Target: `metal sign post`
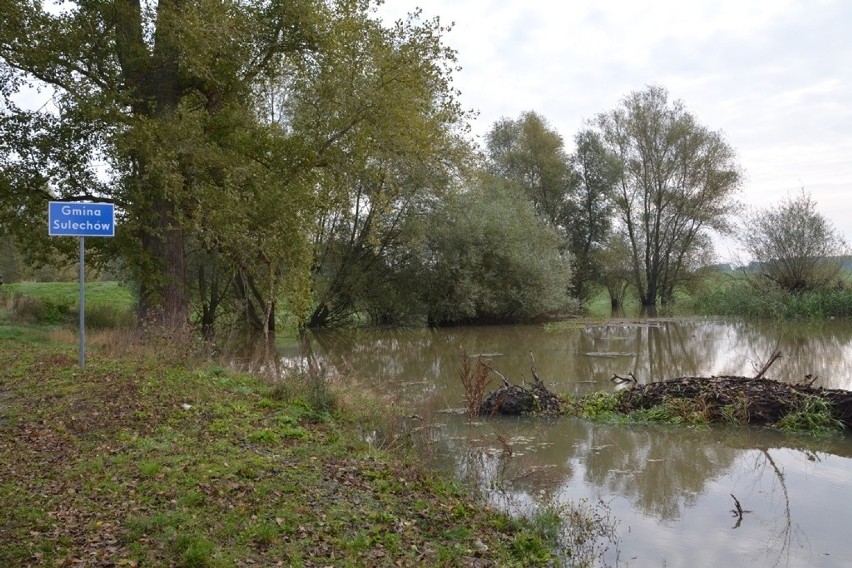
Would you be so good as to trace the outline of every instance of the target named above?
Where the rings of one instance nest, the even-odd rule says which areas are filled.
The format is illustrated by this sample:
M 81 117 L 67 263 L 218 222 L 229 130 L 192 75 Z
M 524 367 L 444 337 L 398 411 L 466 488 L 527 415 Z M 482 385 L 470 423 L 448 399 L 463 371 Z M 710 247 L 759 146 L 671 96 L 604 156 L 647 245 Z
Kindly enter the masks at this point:
M 85 369 L 86 361 L 85 338 L 85 237 L 113 237 L 115 229 L 114 204 L 70 202 L 55 202 L 51 201 L 48 208 L 48 228 L 50 236 L 79 236 L 79 284 L 80 288 L 79 311 L 79 334 L 80 338 L 79 357 L 80 368 Z
M 79 238 L 79 290 L 80 294 L 79 299 L 79 364 L 81 369 L 85 369 L 86 362 L 85 335 L 85 243 L 85 237 L 81 236 Z

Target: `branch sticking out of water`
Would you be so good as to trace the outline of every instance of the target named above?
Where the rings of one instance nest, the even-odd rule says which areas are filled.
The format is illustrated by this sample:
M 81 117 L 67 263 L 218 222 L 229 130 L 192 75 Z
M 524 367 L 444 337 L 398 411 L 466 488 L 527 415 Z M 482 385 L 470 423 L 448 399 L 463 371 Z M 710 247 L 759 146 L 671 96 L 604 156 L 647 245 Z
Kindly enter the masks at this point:
M 529 353 L 531 361 L 531 373 L 533 377 L 534 382 L 542 382 L 539 376 L 537 375 L 536 370 L 536 364 L 534 355 L 532 351 L 529 352 Z
M 758 379 L 762 378 L 771 365 L 775 363 L 776 360 L 782 357 L 781 352 L 776 350 L 769 359 L 763 367 L 759 370 L 757 374 L 754 378 Z
M 632 372 L 628 373 L 626 377 L 620 376 L 614 373 L 610 380 L 616 384 L 629 383 L 637 383 L 637 379 L 635 377 Z
M 502 447 L 502 457 L 507 458 L 512 457 L 513 453 L 512 447 L 510 443 L 499 433 L 495 433 L 496 437 L 500 443 Z
M 731 512 L 737 519 L 734 529 L 739 528 L 743 518 L 743 510 L 740 503 L 736 497 L 732 493 L 731 495 L 735 504 L 735 509 L 732 509 Z

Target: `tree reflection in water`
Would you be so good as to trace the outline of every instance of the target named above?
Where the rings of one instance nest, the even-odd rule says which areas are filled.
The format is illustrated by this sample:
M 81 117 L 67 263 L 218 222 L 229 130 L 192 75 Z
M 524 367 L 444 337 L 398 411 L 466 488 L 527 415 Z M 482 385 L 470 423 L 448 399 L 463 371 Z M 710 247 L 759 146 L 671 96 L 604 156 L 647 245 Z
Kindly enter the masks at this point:
M 821 376 L 817 386 L 852 388 L 852 326 L 845 323 L 765 325 L 716 320 L 658 319 L 430 330 L 357 330 L 312 334 L 313 350 L 343 377 L 370 381 L 394 400 L 401 413 L 418 413 L 434 424 L 428 442 L 438 464 L 485 492 L 492 503 L 517 511 L 535 512 L 556 504 L 605 501 L 620 520 L 620 550 L 630 565 L 762 565 L 823 566 L 852 565 L 852 544 L 846 534 L 852 518 L 852 440 L 849 436 L 825 440 L 797 439 L 766 430 L 606 425 L 572 419 L 486 418 L 472 424 L 461 416 L 432 411 L 464 406 L 458 375 L 462 351 L 486 354 L 494 366 L 513 381 L 529 380 L 529 351 L 534 352 L 538 373 L 553 392 L 579 393 L 612 389 L 611 375 L 633 372 L 641 382 L 686 375 L 754 375 L 755 362 L 764 361 L 775 347 L 784 355 L 768 372 L 768 377 L 795 382 L 809 373 Z M 731 494 L 735 494 L 749 513 L 735 532 L 731 528 Z

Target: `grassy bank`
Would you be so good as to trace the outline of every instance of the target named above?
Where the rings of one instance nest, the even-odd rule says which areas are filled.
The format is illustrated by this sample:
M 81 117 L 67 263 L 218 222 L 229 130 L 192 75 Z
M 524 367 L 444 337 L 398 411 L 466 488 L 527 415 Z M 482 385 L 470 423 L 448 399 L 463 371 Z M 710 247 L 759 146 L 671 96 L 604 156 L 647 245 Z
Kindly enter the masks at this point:
M 8 317 L 18 323 L 55 325 L 73 323 L 79 316 L 79 282 L 23 282 L 19 283 L 4 284 L 0 289 L 0 308 L 6 312 Z M 132 322 L 134 301 L 131 291 L 119 282 L 87 282 L 85 290 L 87 327 L 98 329 L 112 328 Z
M 545 565 L 550 559 L 548 545 L 527 525 L 479 505 L 448 478 L 424 472 L 406 460 L 365 443 L 359 433 L 370 427 L 371 414 L 351 394 L 327 392 L 329 384 L 297 375 L 278 385 L 212 365 L 198 367 L 177 363 L 167 348 L 123 346 L 131 354 L 109 355 L 108 346 L 121 341 L 94 338 L 88 368 L 80 372 L 68 332 L 16 326 L 5 323 L 0 333 L 0 566 L 114 565 L 119 566 L 276 566 L 513 566 Z
M 697 297 L 695 301 L 695 308 L 698 313 L 756 318 L 801 319 L 809 318 L 820 319 L 835 317 L 852 317 L 852 288 L 843 288 L 815 291 L 802 294 L 791 294 L 771 289 L 760 289 L 743 282 L 736 282 L 728 286 L 711 291 Z

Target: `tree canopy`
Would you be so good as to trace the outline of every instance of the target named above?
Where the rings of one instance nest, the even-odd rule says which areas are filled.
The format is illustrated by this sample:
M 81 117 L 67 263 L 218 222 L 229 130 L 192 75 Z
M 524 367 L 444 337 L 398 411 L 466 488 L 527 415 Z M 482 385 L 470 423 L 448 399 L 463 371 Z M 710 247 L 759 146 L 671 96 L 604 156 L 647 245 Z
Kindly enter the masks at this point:
M 503 118 L 496 122 L 487 135 L 486 158 L 486 169 L 491 175 L 504 180 L 533 203 L 536 214 L 559 233 L 562 250 L 569 251 L 575 264 L 570 282 L 565 283 L 576 297 L 584 301 L 590 294 L 592 281 L 598 277 L 598 264 L 594 252 L 600 249 L 608 235 L 612 224 L 612 192 L 618 178 L 619 166 L 617 159 L 604 145 L 599 134 L 590 130 L 578 133 L 575 138 L 576 150 L 570 155 L 566 153 L 561 135 L 550 126 L 544 117 L 532 111 L 521 113 L 518 119 Z
M 457 69 L 455 53 L 444 44 L 445 27 L 418 14 L 388 25 L 375 17 L 376 0 L 77 0 L 56 5 L 40 0 L 6 0 L 0 8 L 0 236 L 26 246 L 27 259 L 76 253 L 71 239 L 49 239 L 43 230 L 48 200 L 113 202 L 119 212 L 116 238 L 89 241 L 92 264 L 119 263 L 138 286 L 140 320 L 175 327 L 194 319 L 210 335 L 224 313 L 272 336 L 278 314 L 285 313 L 312 327 L 334 325 L 367 315 L 377 324 L 424 316 L 435 322 L 528 320 L 569 307 L 568 293 L 586 300 L 595 281 L 603 284 L 623 298 L 625 265 L 613 256 L 626 253 L 630 277 L 644 305 L 670 301 L 675 288 L 710 249 L 708 229 L 724 230 L 741 177 L 734 153 L 720 133 L 709 130 L 660 87 L 634 92 L 575 136 L 575 153 L 567 154 L 562 137 L 535 111 L 499 120 L 487 134 L 484 161 L 477 157 L 467 136 L 469 113 L 462 108 L 451 78 Z M 22 103 L 34 88 L 50 96 L 39 109 Z
M 41 0 L 11 0 L 0 5 L 0 74 L 3 80 L 0 126 L 0 170 L 12 189 L 0 201 L 0 215 L 29 222 L 17 224 L 19 232 L 38 237 L 48 199 L 109 201 L 118 205 L 119 221 L 116 239 L 96 242 L 93 258 L 122 258 L 140 289 L 140 316 L 164 325 L 181 325 L 188 320 L 190 298 L 197 296 L 205 325 L 211 326 L 226 294 L 236 295 L 252 322 L 268 330 L 273 325 L 277 299 L 286 298 L 288 311 L 303 314 L 345 304 L 340 291 L 350 287 L 346 266 L 364 262 L 363 250 L 387 262 L 388 248 L 403 221 L 446 181 L 463 150 L 458 138 L 466 117 L 455 100 L 451 80 L 455 55 L 442 44 L 443 29 L 436 20 L 422 22 L 417 15 L 386 28 L 373 17 L 371 0 L 157 0 L 109 0 L 72 2 L 50 9 Z M 21 106 L 19 93 L 32 86 L 52 91 L 51 102 L 38 110 Z M 310 297 L 312 271 L 319 300 Z M 41 242 L 54 248 L 65 244 L 41 238 Z
M 316 144 L 322 144 L 340 132 L 346 132 L 319 173 L 323 194 L 312 236 L 315 260 L 313 271 L 315 296 L 309 320 L 311 326 L 329 326 L 346 321 L 358 312 L 389 316 L 388 291 L 405 286 L 401 279 L 417 250 L 415 226 L 456 183 L 472 154 L 464 138 L 467 114 L 459 105 L 450 77 L 455 65 L 455 54 L 441 43 L 441 35 L 445 30 L 436 19 L 421 23 L 399 22 L 388 29 L 363 18 L 359 21 L 340 19 L 325 36 L 335 38 L 336 49 L 319 55 L 315 73 L 307 74 L 297 84 L 298 99 L 293 106 L 296 127 L 317 137 Z
M 841 269 L 841 255 L 847 254 L 848 248 L 842 237 L 825 217 L 817 211 L 815 199 L 803 189 L 799 195 L 787 197 L 774 205 L 747 215 L 740 232 L 740 240 L 761 274 L 783 290 L 790 293 L 799 294 L 822 288 L 836 281 Z
M 605 247 L 611 232 L 613 212 L 613 193 L 620 174 L 620 165 L 616 156 L 605 147 L 599 133 L 586 129 L 575 136 L 576 151 L 568 158 L 574 183 L 572 197 L 563 211 L 561 224 L 566 230 L 569 247 L 575 258 L 575 269 L 572 281 L 572 293 L 581 300 L 586 300 L 590 295 L 593 282 L 602 282 L 601 252 Z
M 566 284 L 570 278 L 570 255 L 560 250 L 560 238 L 555 229 L 536 216 L 534 205 L 511 185 L 500 179 L 486 176 L 469 190 L 452 197 L 431 221 L 431 229 L 427 233 L 424 260 L 424 297 L 430 322 L 440 324 L 512 322 L 528 321 L 577 308 L 569 298 Z
M 277 194 L 288 202 L 287 221 L 302 219 L 312 186 L 301 176 L 313 155 L 292 150 L 301 146 L 273 126 L 256 120 L 250 103 L 256 81 L 285 58 L 300 60 L 318 48 L 317 22 L 329 8 L 314 1 L 251 0 L 222 2 L 218 0 L 111 0 L 71 2 L 54 9 L 37 0 L 9 0 L 0 9 L 0 59 L 7 86 L 4 95 L 2 167 L 13 180 L 16 203 L 32 218 L 42 218 L 45 199 L 111 201 L 120 208 L 120 230 L 114 242 L 98 243 L 124 256 L 141 288 L 140 315 L 166 325 L 182 325 L 187 320 L 186 249 L 190 237 L 209 240 L 203 229 L 209 216 L 227 207 L 236 224 L 252 214 L 237 203 L 256 202 L 257 211 L 267 211 L 256 199 Z M 12 96 L 21 88 L 32 85 L 53 90 L 52 102 L 37 110 L 19 107 Z
M 564 219 L 564 211 L 571 189 L 571 177 L 562 137 L 548 123 L 544 117 L 529 110 L 515 120 L 503 117 L 493 125 L 486 138 L 487 163 L 486 168 L 489 173 L 509 181 L 522 191 L 533 204 L 537 215 L 557 228 Z
M 740 185 L 741 175 L 734 151 L 721 134 L 701 125 L 680 101 L 670 101 L 666 89 L 655 86 L 629 94 L 616 109 L 599 115 L 591 125 L 600 135 L 605 146 L 619 162 L 619 174 L 614 199 L 618 227 L 629 243 L 634 285 L 644 306 L 654 306 L 659 299 L 664 303 L 671 300 L 675 287 L 710 247 L 707 230 L 728 230 L 728 216 L 738 208 L 733 198 Z

